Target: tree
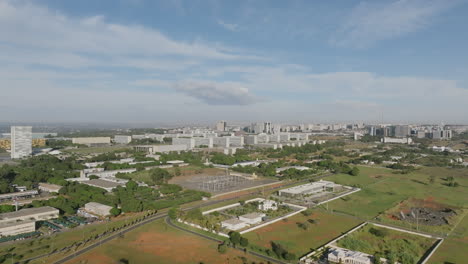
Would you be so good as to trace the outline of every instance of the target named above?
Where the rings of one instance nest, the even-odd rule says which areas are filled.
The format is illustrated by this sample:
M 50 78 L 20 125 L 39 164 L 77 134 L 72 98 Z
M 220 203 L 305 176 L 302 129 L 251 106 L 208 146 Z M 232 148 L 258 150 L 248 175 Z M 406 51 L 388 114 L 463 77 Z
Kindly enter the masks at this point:
M 116 216 L 118 216 L 121 212 L 121 210 L 117 208 L 113 207 L 110 211 L 111 215 Z
M 178 213 L 178 209 L 177 207 L 173 207 L 171 208 L 170 208 L 168 212 L 168 217 L 169 215 L 170 219 L 175 220 L 177 219 Z
M 241 239 L 241 237 L 240 233 L 233 231 L 232 230 L 229 234 L 229 238 L 232 244 L 233 243 L 235 245 L 239 244 Z
M 353 176 L 355 176 L 359 175 L 359 171 L 360 172 L 358 168 L 357 167 L 353 167 L 352 171 L 351 169 L 349 173 L 349 174 Z
M 179 167 L 175 167 L 174 169 L 174 173 L 176 176 L 180 176 L 181 175 L 181 171 Z
M 249 242 L 247 238 L 243 237 L 241 237 L 240 240 L 240 245 L 243 247 L 247 247 L 249 244 Z
M 432 184 L 435 182 L 435 176 L 431 175 L 430 177 L 429 175 L 429 183 Z
M 222 254 L 226 253 L 227 251 L 227 245 L 223 243 L 224 244 L 219 244 L 218 247 L 218 252 Z

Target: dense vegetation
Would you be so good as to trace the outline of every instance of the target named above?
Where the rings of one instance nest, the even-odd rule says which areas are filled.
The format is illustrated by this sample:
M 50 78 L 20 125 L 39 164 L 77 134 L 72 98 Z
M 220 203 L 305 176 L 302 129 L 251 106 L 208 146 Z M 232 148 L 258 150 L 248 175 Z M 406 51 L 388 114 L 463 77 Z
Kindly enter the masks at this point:
M 10 185 L 15 184 L 22 186 L 26 186 L 29 190 L 41 182 L 47 182 L 62 185 L 66 183 L 65 179 L 79 176 L 76 170 L 83 169 L 82 165 L 76 162 L 73 158 L 69 158 L 62 160 L 50 155 L 40 155 L 42 156 L 37 156 L 24 160 L 23 159 L 19 165 L 9 165 L 7 164 L 0 167 L 0 193 L 6 193 L 13 192 L 14 188 Z

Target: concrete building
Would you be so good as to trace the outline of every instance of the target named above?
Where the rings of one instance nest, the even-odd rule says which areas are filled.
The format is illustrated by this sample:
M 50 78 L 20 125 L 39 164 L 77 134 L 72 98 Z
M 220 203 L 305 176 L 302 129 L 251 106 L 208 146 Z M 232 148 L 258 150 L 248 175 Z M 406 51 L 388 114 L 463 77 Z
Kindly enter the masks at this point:
M 118 144 L 128 144 L 132 141 L 132 137 L 131 136 L 123 135 L 115 135 L 114 138 L 114 142 Z
M 227 125 L 226 121 L 221 121 L 217 122 L 216 126 L 216 130 L 219 131 L 224 131 L 222 132 L 226 131 Z
M 258 209 L 264 211 L 272 210 L 275 211 L 278 209 L 278 203 L 276 201 L 270 200 L 265 200 L 261 202 L 260 202 L 258 206 Z
M 11 126 L 11 159 L 19 159 L 27 157 L 32 154 L 32 126 Z
M 264 217 L 267 215 L 263 213 L 259 213 L 253 212 L 255 213 L 244 214 L 246 215 L 239 216 L 239 220 L 240 220 L 250 225 L 253 225 L 262 222 L 263 217 Z
M 183 144 L 179 145 L 173 145 L 140 145 L 132 147 L 135 151 L 139 151 L 144 152 L 148 154 L 162 153 L 175 152 L 186 151 L 188 150 L 187 145 Z
M 409 136 L 411 131 L 409 126 L 407 125 L 396 125 L 394 128 L 394 136 L 400 138 L 408 137 Z
M 187 150 L 191 150 L 195 148 L 195 139 L 191 137 L 189 138 L 185 138 L 186 137 L 182 138 L 173 138 L 172 141 L 172 145 L 185 145 Z
M 335 263 L 352 264 L 372 264 L 373 262 L 373 257 L 370 255 L 364 253 L 341 248 L 333 248 L 329 250 L 328 257 L 328 261 L 331 262 Z
M 135 168 L 128 168 L 130 169 L 111 170 L 105 171 L 107 170 L 101 171 L 94 171 L 86 173 L 84 173 L 84 177 L 88 177 L 89 179 L 89 176 L 94 175 L 100 178 L 107 178 L 114 177 L 119 173 L 131 173 L 137 171 L 137 169 Z
M 75 144 L 79 144 L 91 146 L 92 145 L 97 145 L 110 144 L 111 142 L 111 138 L 109 137 L 75 137 L 77 138 L 72 138 L 72 143 Z
M 35 221 L 40 221 L 52 219 L 59 217 L 59 210 L 49 206 L 44 206 L 46 207 L 30 208 L 24 209 L 14 212 L 0 214 L 0 236 L 4 236 L 17 235 L 17 234 L 33 232 L 35 231 Z
M 243 221 L 240 220 L 236 218 L 231 218 L 233 219 L 226 220 L 221 222 L 221 226 L 230 230 L 234 230 L 232 231 L 238 230 L 244 228 L 248 226 L 248 224 Z
M 16 192 L 12 193 L 0 194 L 0 202 L 13 200 L 13 199 L 17 200 L 18 199 L 32 198 L 39 194 L 37 190 L 31 190 L 29 191 Z
M 22 222 L 18 222 L 20 223 L 14 222 L 0 223 L 0 237 L 12 236 L 15 235 L 29 233 L 34 232 L 36 228 L 36 224 L 35 221 L 24 221 Z
M 230 137 L 214 137 L 216 138 L 212 138 L 213 141 L 213 145 L 218 147 L 229 148 L 230 146 Z
M 386 143 L 403 144 L 412 144 L 413 140 L 412 139 L 408 137 L 409 138 L 398 138 L 384 137 L 381 139 L 382 143 Z
M 258 138 L 257 135 L 246 135 L 248 136 L 244 136 L 244 140 L 245 144 L 250 145 L 256 145 L 260 142 L 258 142 Z
M 84 210 L 87 212 L 100 217 L 104 217 L 109 216 L 111 215 L 110 211 L 113 207 L 102 204 L 95 202 L 90 202 L 86 204 L 85 205 Z
M 62 186 L 54 184 L 44 183 L 39 183 L 38 189 L 42 192 L 54 193 L 58 193 Z
M 281 196 L 288 196 L 290 197 L 298 195 L 307 195 L 314 194 L 326 191 L 334 191 L 337 187 L 341 186 L 330 181 L 321 180 L 319 181 L 305 184 L 285 189 L 279 190 L 278 194 Z
M 112 190 L 119 186 L 123 186 L 124 185 L 123 183 L 119 183 L 107 180 L 99 179 L 93 179 L 91 180 L 81 181 L 81 183 L 91 186 L 103 189 L 107 191 L 108 192 L 112 192 Z
M 452 138 L 452 131 L 450 130 L 435 130 L 433 131 L 432 132 L 432 137 L 433 139 L 442 140 L 448 140 Z

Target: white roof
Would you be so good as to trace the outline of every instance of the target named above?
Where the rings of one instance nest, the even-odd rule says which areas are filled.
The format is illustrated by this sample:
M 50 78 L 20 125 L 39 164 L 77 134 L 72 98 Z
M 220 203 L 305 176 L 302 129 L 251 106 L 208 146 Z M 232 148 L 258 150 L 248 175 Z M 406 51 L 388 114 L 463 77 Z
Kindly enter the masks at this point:
M 263 213 L 248 213 L 250 214 L 246 214 L 241 216 L 240 217 L 248 219 L 252 219 L 261 218 L 265 216 L 265 214 Z
M 330 181 L 320 180 L 320 181 L 309 183 L 281 190 L 279 191 L 281 192 L 285 192 L 295 194 L 299 194 L 308 191 L 312 189 L 328 186 L 333 186 L 336 184 L 335 183 Z
M 229 225 L 235 225 L 242 224 L 246 224 L 245 222 L 240 220 L 236 218 L 233 218 L 228 220 L 222 221 L 222 224 Z

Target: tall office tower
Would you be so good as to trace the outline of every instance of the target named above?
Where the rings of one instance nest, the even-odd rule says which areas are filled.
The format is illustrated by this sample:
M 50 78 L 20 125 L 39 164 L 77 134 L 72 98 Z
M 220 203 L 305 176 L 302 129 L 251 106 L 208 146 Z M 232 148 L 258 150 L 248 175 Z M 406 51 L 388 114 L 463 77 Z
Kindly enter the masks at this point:
M 11 126 L 11 159 L 18 159 L 26 157 L 32 154 L 32 126 Z
M 218 122 L 217 122 L 216 126 L 216 130 L 219 131 L 226 131 L 226 127 L 227 125 L 226 121 L 220 121 Z
M 410 135 L 410 127 L 407 125 L 396 125 L 394 129 L 395 129 L 395 134 L 394 132 L 395 137 L 406 137 Z

